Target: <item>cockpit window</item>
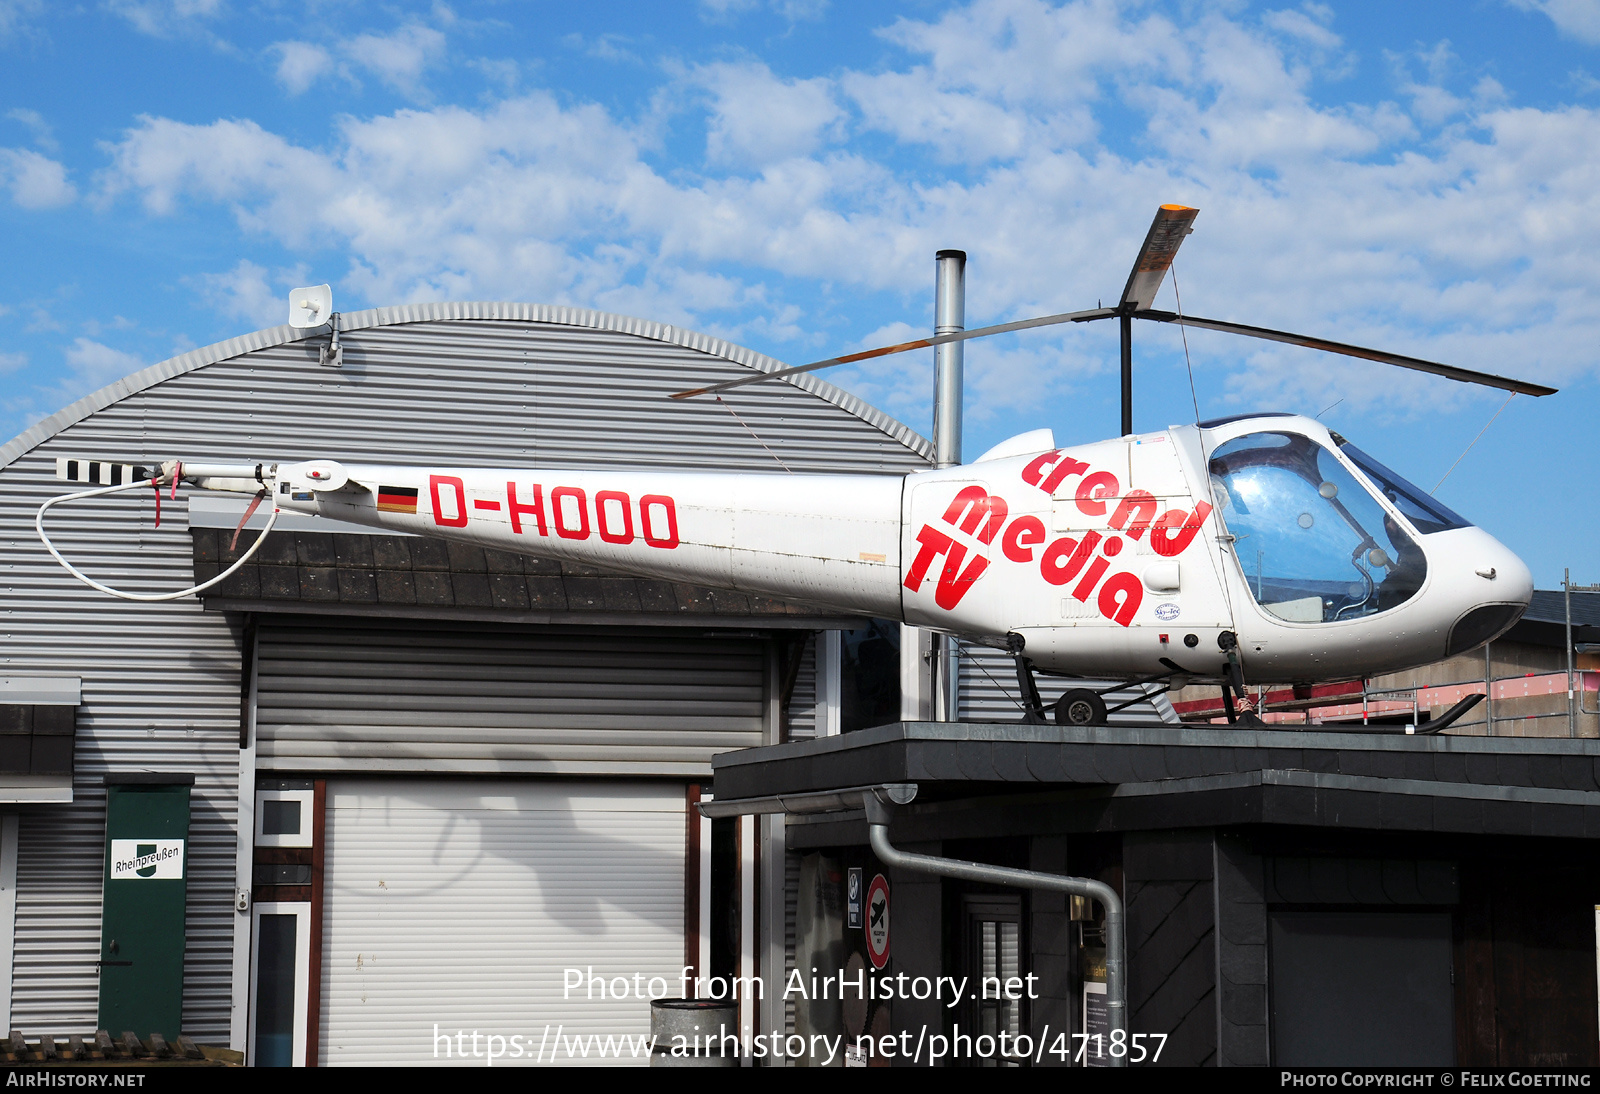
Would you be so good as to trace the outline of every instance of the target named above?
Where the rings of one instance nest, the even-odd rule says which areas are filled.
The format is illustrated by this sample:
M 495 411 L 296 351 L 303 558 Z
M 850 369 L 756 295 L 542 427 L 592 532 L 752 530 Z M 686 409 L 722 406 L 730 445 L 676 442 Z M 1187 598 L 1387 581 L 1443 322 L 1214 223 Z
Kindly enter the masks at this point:
M 1341 442 L 1342 452 L 1365 473 L 1406 517 L 1422 535 L 1451 529 L 1471 526 L 1469 522 L 1391 470 L 1348 442 Z
M 1426 575 L 1426 557 L 1408 533 L 1328 450 L 1299 434 L 1264 432 L 1234 438 L 1213 451 L 1209 464 L 1216 507 L 1234 538 L 1234 551 L 1253 596 L 1266 611 L 1286 621 L 1312 623 L 1357 618 L 1393 608 L 1416 594 Z

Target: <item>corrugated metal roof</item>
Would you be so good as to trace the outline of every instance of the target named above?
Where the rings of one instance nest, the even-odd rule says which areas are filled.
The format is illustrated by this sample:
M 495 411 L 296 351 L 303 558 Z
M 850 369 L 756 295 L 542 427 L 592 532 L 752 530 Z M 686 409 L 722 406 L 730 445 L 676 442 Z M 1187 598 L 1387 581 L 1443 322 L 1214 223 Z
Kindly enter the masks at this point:
M 772 372 L 789 366 L 783 362 L 718 338 L 666 324 L 588 309 L 510 302 L 436 302 L 371 309 L 339 316 L 340 335 L 373 328 L 452 320 L 488 320 L 558 325 L 620 333 L 689 349 L 759 371 Z M 127 376 L 81 399 L 23 432 L 0 448 L 0 470 L 63 429 L 116 402 L 179 375 L 255 351 L 294 344 L 319 344 L 327 333 L 281 325 L 192 350 Z M 932 443 L 906 425 L 813 374 L 801 374 L 779 381 L 807 391 L 874 425 L 930 462 L 933 458 Z
M 909 428 L 810 375 L 743 389 L 726 400 L 670 401 L 669 391 L 782 366 L 770 358 L 694 332 L 598 312 L 520 304 L 437 304 L 373 310 L 342 317 L 343 370 L 317 365 L 318 336 L 282 326 L 196 350 L 120 380 L 40 423 L 0 449 L 0 674 L 81 676 L 75 804 L 25 810 L 21 826 L 12 1025 L 79 1034 L 95 1029 L 104 799 L 101 777 L 110 769 L 194 772 L 184 1026 L 199 1041 L 227 1041 L 230 1027 L 240 664 L 238 618 L 203 611 L 197 599 L 152 605 L 113 601 L 77 583 L 56 565 L 33 535 L 34 510 L 63 489 L 53 476 L 57 455 L 130 461 L 331 458 L 357 462 L 612 468 L 683 467 L 759 471 L 903 473 L 928 465 L 932 448 Z M 192 550 L 182 502 L 165 504 L 159 530 L 150 493 L 86 501 L 52 511 L 52 537 L 75 564 L 117 588 L 150 591 L 179 588 L 188 580 Z

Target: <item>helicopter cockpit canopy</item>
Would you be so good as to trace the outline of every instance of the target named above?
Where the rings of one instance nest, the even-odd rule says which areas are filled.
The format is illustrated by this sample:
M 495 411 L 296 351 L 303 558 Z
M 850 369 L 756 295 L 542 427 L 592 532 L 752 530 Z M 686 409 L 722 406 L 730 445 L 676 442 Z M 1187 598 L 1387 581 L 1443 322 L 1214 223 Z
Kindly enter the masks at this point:
M 1415 539 L 1326 447 L 1299 433 L 1271 431 L 1247 434 L 1225 442 L 1212 452 L 1209 467 L 1215 504 L 1233 539 L 1234 552 L 1252 595 L 1265 611 L 1286 622 L 1319 623 L 1359 618 L 1394 608 L 1412 597 L 1426 580 L 1427 559 Z M 1344 451 L 1422 534 L 1467 523 L 1346 443 Z

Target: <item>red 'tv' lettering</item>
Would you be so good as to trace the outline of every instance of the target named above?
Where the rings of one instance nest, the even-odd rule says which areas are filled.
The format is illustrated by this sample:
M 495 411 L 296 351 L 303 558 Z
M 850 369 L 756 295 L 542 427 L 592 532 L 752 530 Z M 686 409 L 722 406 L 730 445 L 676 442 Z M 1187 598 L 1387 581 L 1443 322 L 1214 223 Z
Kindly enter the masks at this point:
M 948 535 L 924 525 L 916 537 L 921 547 L 906 575 L 903 586 L 915 592 L 919 590 L 935 557 L 942 555 L 946 557 L 935 589 L 935 603 L 945 610 L 953 610 L 988 566 L 989 560 L 980 556 L 973 559 L 963 570 L 961 564 L 967 552 L 966 546 L 954 542 Z

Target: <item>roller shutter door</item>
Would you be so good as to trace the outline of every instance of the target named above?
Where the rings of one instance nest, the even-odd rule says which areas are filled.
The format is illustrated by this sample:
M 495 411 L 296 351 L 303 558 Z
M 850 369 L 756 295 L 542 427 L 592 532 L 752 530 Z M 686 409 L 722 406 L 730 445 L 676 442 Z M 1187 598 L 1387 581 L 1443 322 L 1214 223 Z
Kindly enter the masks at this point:
M 263 770 L 348 772 L 709 776 L 712 754 L 762 743 L 765 643 L 751 637 L 719 637 L 667 628 L 574 629 L 406 623 L 401 626 L 262 621 L 258 630 L 257 763 Z
M 539 1045 L 563 1045 L 556 1063 L 646 1064 L 646 1056 L 601 1059 L 591 1038 L 649 1035 L 649 1002 L 635 998 L 563 998 L 568 968 L 628 979 L 628 991 L 658 975 L 676 996 L 683 957 L 685 792 L 683 784 L 588 780 L 330 780 L 327 794 L 322 1014 L 319 1056 L 324 1064 L 448 1064 L 457 1043 L 471 1053 L 473 1031 L 505 1037 L 506 1063 L 531 1063 Z M 582 1043 L 591 1055 L 569 1059 L 566 1047 Z

